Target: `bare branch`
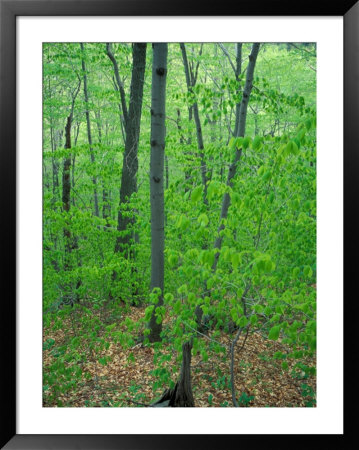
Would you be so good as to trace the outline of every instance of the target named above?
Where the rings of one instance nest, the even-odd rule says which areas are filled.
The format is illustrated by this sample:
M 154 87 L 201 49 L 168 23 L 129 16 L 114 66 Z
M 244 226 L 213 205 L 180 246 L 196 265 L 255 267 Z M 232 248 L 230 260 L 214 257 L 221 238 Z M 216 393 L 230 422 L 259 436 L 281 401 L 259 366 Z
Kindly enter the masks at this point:
M 221 49 L 225 55 L 228 59 L 231 66 L 235 74 L 237 73 L 236 68 L 233 63 L 230 56 L 228 51 L 224 46 L 222 43 L 218 43 L 218 45 Z

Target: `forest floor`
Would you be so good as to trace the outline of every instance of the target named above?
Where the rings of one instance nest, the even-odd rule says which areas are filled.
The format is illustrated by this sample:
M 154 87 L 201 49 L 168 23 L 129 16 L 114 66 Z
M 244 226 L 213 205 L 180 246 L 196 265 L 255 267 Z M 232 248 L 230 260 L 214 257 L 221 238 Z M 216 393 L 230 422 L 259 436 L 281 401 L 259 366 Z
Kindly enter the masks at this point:
M 160 386 L 154 391 L 152 386 L 155 378 L 151 372 L 155 369 L 153 347 L 139 344 L 125 350 L 121 345 L 111 342 L 109 348 L 97 354 L 89 352 L 86 361 L 80 361 L 82 372 L 81 377 L 72 388 L 62 391 L 54 398 L 52 385 L 44 392 L 43 405 L 50 407 L 62 406 L 71 407 L 138 407 L 152 403 L 160 397 L 164 389 L 170 386 Z M 235 354 L 235 387 L 241 406 L 258 407 L 315 407 L 316 377 L 307 375 L 301 368 L 295 365 L 296 361 L 288 360 L 288 370 L 283 370 L 281 366 L 282 360 L 273 359 L 273 354 L 284 349 L 280 341 L 269 341 L 258 334 L 250 332 L 242 349 L 244 336 L 237 342 Z M 199 353 L 192 357 L 191 369 L 193 394 L 196 407 L 233 407 L 230 385 L 230 372 L 229 355 L 212 353 L 205 363 Z M 57 347 L 67 344 L 73 329 L 70 319 L 66 319 L 62 328 L 55 331 L 49 328 L 44 329 L 44 343 L 50 339 L 55 341 Z M 50 349 L 43 349 L 43 373 L 53 370 L 57 355 Z M 176 355 L 171 355 L 171 359 L 165 364 L 171 372 L 171 379 L 176 382 L 181 364 L 176 361 Z M 144 307 L 131 307 L 127 315 L 135 322 L 144 316 Z M 223 332 L 215 339 L 228 348 L 229 336 Z M 105 366 L 99 362 L 99 356 L 110 358 Z M 315 366 L 315 358 L 305 361 L 306 366 Z

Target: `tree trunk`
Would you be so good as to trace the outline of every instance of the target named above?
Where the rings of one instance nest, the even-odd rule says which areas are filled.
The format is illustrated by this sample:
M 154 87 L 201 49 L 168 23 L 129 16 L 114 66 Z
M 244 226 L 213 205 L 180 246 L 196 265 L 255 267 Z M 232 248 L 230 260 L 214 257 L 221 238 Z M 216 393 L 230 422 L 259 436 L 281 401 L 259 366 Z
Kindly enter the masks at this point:
M 56 156 L 52 156 L 52 179 L 53 193 L 53 197 L 52 201 L 53 205 L 56 203 L 58 193 L 59 183 L 58 173 L 59 169 L 59 164 L 57 160 L 56 161 Z M 53 154 L 56 150 L 56 141 L 54 137 L 53 127 L 51 125 L 50 131 L 51 145 L 52 152 Z M 55 205 L 54 207 L 55 210 Z
M 152 87 L 151 118 L 151 146 L 150 169 L 150 192 L 151 214 L 151 293 L 154 288 L 160 288 L 159 300 L 153 312 L 149 325 L 150 331 L 149 338 L 151 342 L 161 341 L 162 323 L 157 323 L 156 318 L 156 308 L 163 305 L 164 277 L 164 164 L 165 138 L 166 131 L 165 126 L 166 76 L 167 78 L 167 61 L 168 45 L 164 43 L 154 43 L 153 48 Z
M 102 216 L 105 221 L 105 229 L 109 229 L 110 224 L 109 224 L 108 220 L 111 216 L 111 211 L 110 198 L 109 193 L 105 186 L 105 181 L 103 181 L 103 183 L 102 190 L 103 188 L 102 197 Z M 102 143 L 102 135 L 101 118 L 100 111 L 99 111 L 95 113 L 98 133 L 98 138 L 100 146 Z
M 125 134 L 127 134 L 127 127 L 129 120 L 129 115 L 127 110 L 126 99 L 125 93 L 122 81 L 119 74 L 118 65 L 116 60 L 113 54 L 112 49 L 111 43 L 107 43 L 106 45 L 106 49 L 108 57 L 109 57 L 113 64 L 116 82 L 115 86 L 117 86 L 117 91 L 118 89 L 120 93 L 122 113 L 123 114 L 125 130 Z M 134 44 L 134 46 L 139 45 L 146 45 L 144 44 Z
M 192 391 L 191 380 L 191 375 L 190 371 L 191 365 L 191 354 L 192 344 L 189 342 L 185 342 L 182 346 L 182 354 L 183 356 L 179 381 L 176 391 L 174 405 L 176 407 L 194 407 L 194 400 Z
M 137 192 L 138 148 L 140 129 L 144 80 L 145 75 L 146 55 L 146 44 L 142 43 L 135 43 L 133 47 L 133 66 L 131 84 L 130 99 L 126 137 L 125 149 L 123 157 L 123 163 L 120 193 L 120 206 L 118 214 L 118 231 L 122 232 L 116 241 L 115 252 L 124 251 L 126 258 L 132 254 L 129 251 L 131 236 L 130 230 L 128 230 L 129 226 L 135 224 L 135 217 L 133 213 L 129 218 L 126 211 L 123 211 L 131 200 L 131 196 Z
M 52 155 L 52 181 L 53 193 L 52 204 L 54 205 L 56 202 L 58 193 L 59 183 L 58 174 L 59 168 L 59 164 L 56 158 L 56 156 Z M 56 142 L 56 136 L 54 132 L 53 115 L 53 109 L 54 108 L 50 107 L 51 116 L 50 117 L 50 134 L 51 150 L 53 155 L 57 147 Z M 51 97 L 52 99 L 51 92 L 51 85 L 49 79 L 49 97 L 51 101 Z
M 235 77 L 238 84 L 239 82 L 239 78 L 241 74 L 242 68 L 242 43 L 237 43 L 236 46 L 236 64 Z M 240 112 L 241 102 L 237 101 L 236 104 L 236 114 L 235 129 L 234 134 L 235 136 L 239 136 L 238 132 L 239 128 L 240 116 Z M 236 95 L 239 96 L 240 92 L 240 90 L 239 85 L 236 90 Z
M 208 204 L 207 195 L 207 169 L 205 160 L 204 155 L 204 148 L 203 137 L 200 119 L 199 114 L 197 101 L 190 107 L 193 111 L 193 114 L 196 126 L 197 146 L 198 146 L 201 165 L 201 172 L 203 188 L 203 200 L 206 205 Z M 186 79 L 187 88 L 189 93 L 193 94 L 193 87 L 195 86 L 198 72 L 198 64 L 195 73 L 190 73 L 185 44 L 184 43 L 180 43 Z
M 246 80 L 241 103 L 238 112 L 238 125 L 236 131 L 236 137 L 243 137 L 245 133 L 246 120 L 247 114 L 247 109 L 253 85 L 253 76 L 260 45 L 259 43 L 254 43 L 249 58 L 249 63 L 247 69 Z M 225 193 L 223 197 L 220 219 L 220 225 L 217 231 L 217 237 L 214 244 L 214 248 L 222 249 L 221 248 L 223 237 L 220 233 L 225 227 L 221 220 L 227 218 L 230 202 L 230 197 L 228 193 Z M 233 188 L 233 179 L 236 174 L 237 168 L 242 155 L 242 148 L 237 148 L 236 151 L 234 160 L 229 168 L 227 179 L 227 185 Z M 217 252 L 212 267 L 213 272 L 216 270 L 219 258 L 219 252 Z M 237 124 L 237 117 L 236 122 Z
M 68 222 L 68 215 L 71 205 L 71 162 L 72 156 L 70 151 L 64 159 L 63 168 L 62 191 L 62 198 L 63 210 L 66 214 L 65 221 L 65 225 L 63 229 L 64 241 L 65 241 L 64 264 L 64 271 L 70 271 L 72 266 L 71 257 L 72 252 L 77 246 L 77 242 L 72 235 L 69 223 Z M 72 95 L 72 101 L 71 110 L 66 122 L 65 131 L 65 149 L 71 149 L 71 131 L 75 101 L 80 88 L 80 81 L 77 88 Z M 63 301 L 68 304 L 72 304 L 77 298 L 72 292 L 71 286 L 64 286 L 65 293 Z M 76 288 L 81 284 L 78 281 Z
M 179 130 L 180 137 L 179 141 L 182 147 L 185 145 L 185 141 L 182 129 L 181 120 L 181 113 L 179 108 L 177 108 L 177 117 L 176 121 L 178 132 Z M 185 181 L 184 188 L 184 193 L 188 192 L 189 188 L 188 186 L 188 182 L 190 178 L 190 171 L 187 166 L 187 159 L 186 157 L 184 164 Z M 189 117 L 189 121 L 193 120 L 192 119 L 192 109 L 188 108 Z M 191 143 L 191 136 L 189 136 L 187 140 L 188 147 Z M 191 152 L 184 152 L 187 154 L 191 155 Z
M 63 166 L 62 195 L 63 211 L 67 214 L 69 212 L 71 204 L 71 179 L 70 175 L 71 165 L 71 154 L 68 154 L 64 160 Z M 71 270 L 71 254 L 74 247 L 74 241 L 69 224 L 67 215 L 66 216 L 63 232 L 65 244 L 64 261 L 64 271 L 68 271 Z M 66 126 L 66 134 L 65 149 L 71 149 L 71 132 L 72 114 L 70 114 L 67 119 Z M 70 286 L 65 285 L 64 288 L 64 295 L 62 301 L 67 304 L 72 304 L 74 300 L 72 294 Z
M 160 399 L 150 405 L 153 407 L 195 407 L 192 390 L 190 369 L 191 367 L 191 356 L 192 342 L 185 342 L 182 346 L 182 362 L 180 375 L 179 379 L 175 385 L 174 388 L 166 389 Z
M 70 179 L 71 157 L 70 153 L 64 158 L 63 171 L 63 179 L 62 194 L 63 210 L 67 212 L 70 210 L 70 203 L 71 183 Z M 71 149 L 71 135 L 72 113 L 67 118 L 65 130 L 66 132 L 65 149 Z
M 86 111 L 85 111 L 87 127 L 87 131 L 90 155 L 92 165 L 95 166 L 95 158 L 92 143 L 92 139 L 90 119 L 89 111 L 88 98 L 87 77 L 85 60 L 84 47 L 83 43 L 80 43 L 81 50 L 82 54 L 82 65 L 84 88 L 84 94 Z M 94 188 L 94 203 L 95 214 L 98 218 L 99 216 L 98 196 L 97 191 L 97 180 L 95 176 L 93 176 L 92 181 Z

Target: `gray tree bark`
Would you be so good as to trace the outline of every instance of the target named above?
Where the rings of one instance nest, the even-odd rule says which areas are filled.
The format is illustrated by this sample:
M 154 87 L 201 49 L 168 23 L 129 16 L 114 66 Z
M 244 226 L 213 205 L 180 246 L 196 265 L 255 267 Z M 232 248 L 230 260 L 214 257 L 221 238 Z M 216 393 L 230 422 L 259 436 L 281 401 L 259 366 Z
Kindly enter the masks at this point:
M 163 305 L 164 277 L 164 177 L 164 162 L 165 140 L 166 131 L 165 126 L 166 79 L 167 77 L 167 63 L 168 45 L 165 43 L 154 43 L 153 48 L 152 85 L 151 118 L 151 146 L 150 169 L 150 192 L 151 214 L 151 292 L 155 287 L 161 290 L 158 302 L 154 309 L 149 325 L 150 332 L 149 337 L 151 342 L 161 341 L 162 323 L 156 323 L 156 308 Z
M 183 356 L 180 375 L 175 395 L 174 407 L 195 407 L 194 400 L 192 390 L 190 368 L 191 370 L 191 356 L 192 342 L 185 342 L 182 346 L 182 356 Z
M 62 198 L 63 210 L 66 214 L 70 211 L 71 205 L 71 163 L 72 159 L 70 151 L 64 159 L 63 166 L 62 191 Z M 72 234 L 68 221 L 68 217 L 66 216 L 63 232 L 65 244 L 64 265 L 64 270 L 68 272 L 71 268 L 71 253 L 77 246 L 76 238 Z M 65 129 L 65 149 L 71 150 L 71 131 L 75 101 L 79 91 L 81 82 L 72 94 L 72 103 L 70 113 L 67 119 Z M 64 286 L 64 292 L 65 290 L 63 301 L 68 304 L 72 304 L 76 299 L 71 290 L 70 286 Z M 76 286 L 79 287 L 79 281 Z
M 107 220 L 111 217 L 111 209 L 109 193 L 103 183 L 102 190 L 103 188 L 102 203 L 102 216 L 105 221 L 106 221 L 105 225 L 106 229 L 108 229 L 110 225 Z M 99 111 L 95 113 L 96 117 L 96 121 L 98 133 L 98 140 L 101 146 L 102 142 L 102 136 L 101 115 Z
M 201 163 L 201 173 L 203 188 L 203 200 L 206 205 L 208 204 L 207 195 L 207 169 L 206 162 L 204 156 L 204 148 L 203 137 L 197 101 L 189 108 L 193 111 L 193 114 L 196 126 L 197 145 L 199 150 L 199 154 Z M 190 70 L 187 57 L 186 48 L 184 43 L 180 43 L 181 50 L 185 73 L 186 81 L 188 92 L 193 94 L 193 87 L 195 86 L 197 79 L 199 63 L 198 63 L 194 72 Z
M 241 74 L 242 70 L 242 43 L 237 43 L 236 46 L 236 64 L 235 77 L 237 82 L 239 82 L 239 78 Z M 240 110 L 241 104 L 238 100 L 236 103 L 236 115 L 235 130 L 234 132 L 235 136 L 239 136 L 238 134 L 239 130 L 240 114 Z M 238 86 L 236 90 L 236 94 L 238 97 L 240 93 L 240 89 Z
M 248 105 L 253 85 L 253 78 L 255 66 L 260 46 L 260 43 L 254 43 L 249 58 L 249 63 L 247 69 L 245 86 L 243 92 L 242 98 L 238 112 L 238 125 L 236 131 L 236 137 L 244 137 L 246 124 L 247 112 Z M 221 220 L 227 218 L 230 202 L 230 196 L 227 192 L 223 196 L 220 219 L 220 224 L 217 231 L 217 237 L 214 244 L 214 248 L 221 249 L 223 237 L 219 234 L 225 227 Z M 233 186 L 233 179 L 236 174 L 237 168 L 242 155 L 242 148 L 237 148 L 234 159 L 228 170 L 227 180 L 226 184 L 231 187 Z M 216 270 L 219 258 L 219 253 L 217 251 L 212 268 L 213 273 Z M 237 117 L 236 122 L 237 124 Z
M 146 43 L 135 43 L 133 47 L 133 64 L 130 94 L 130 100 L 126 136 L 125 149 L 123 157 L 123 163 L 120 194 L 120 206 L 118 214 L 118 231 L 122 232 L 116 241 L 115 252 L 123 251 L 126 257 L 131 256 L 129 250 L 131 235 L 128 228 L 134 225 L 135 221 L 135 215 L 133 214 L 129 217 L 123 213 L 124 206 L 130 202 L 131 197 L 137 190 L 138 151 L 138 147 L 142 106 L 143 91 L 146 61 Z
M 118 65 L 112 51 L 112 47 L 111 43 L 107 43 L 106 46 L 107 54 L 113 64 L 116 82 L 117 88 L 120 92 L 121 104 L 124 121 L 125 129 L 126 134 L 127 132 L 127 125 L 129 120 L 125 93 L 123 84 L 119 74 Z
M 55 204 L 57 199 L 59 184 L 58 171 L 59 173 L 59 163 L 54 155 L 52 155 L 52 180 L 53 194 L 52 203 L 55 210 Z M 57 146 L 54 122 L 53 117 L 53 109 L 51 105 L 50 110 L 51 113 L 50 118 L 50 134 L 51 150 L 53 154 L 56 150 Z M 49 96 L 50 101 L 52 97 L 52 91 L 50 79 L 49 78 L 48 86 Z
M 92 142 L 91 125 L 90 120 L 88 96 L 87 79 L 84 44 L 80 43 L 81 50 L 82 54 L 82 66 L 84 89 L 84 94 L 86 111 L 85 111 L 87 127 L 88 142 L 89 144 L 91 162 L 94 167 L 95 163 L 95 159 Z M 92 181 L 94 188 L 94 203 L 95 214 L 98 218 L 99 216 L 98 196 L 97 191 L 97 180 L 95 176 L 93 176 Z

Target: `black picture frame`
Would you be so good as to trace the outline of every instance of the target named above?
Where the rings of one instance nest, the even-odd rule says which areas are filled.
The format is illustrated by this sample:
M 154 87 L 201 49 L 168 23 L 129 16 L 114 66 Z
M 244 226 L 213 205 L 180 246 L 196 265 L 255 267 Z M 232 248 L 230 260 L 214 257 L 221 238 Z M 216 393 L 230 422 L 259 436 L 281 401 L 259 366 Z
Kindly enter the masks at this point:
M 219 2 L 196 2 L 184 0 L 9 0 L 0 0 L 0 176 L 0 184 L 2 196 L 1 253 L 4 264 L 1 270 L 2 282 L 2 359 L 1 408 L 3 412 L 1 427 L 1 449 L 145 449 L 222 448 L 257 443 L 268 446 L 269 441 L 278 440 L 279 435 L 170 435 L 166 434 L 152 435 L 16 435 L 16 136 L 16 16 L 224 16 L 343 16 L 344 20 L 344 212 L 344 234 L 347 238 L 344 242 L 344 285 L 347 298 L 352 291 L 355 296 L 345 304 L 346 335 L 344 340 L 348 343 L 354 341 L 353 333 L 355 316 L 354 305 L 356 296 L 353 284 L 356 279 L 357 264 L 352 262 L 357 248 L 359 223 L 356 215 L 359 160 L 358 146 L 359 134 L 359 1 L 349 0 L 332 3 L 322 1 L 304 0 L 300 2 L 291 2 L 280 0 L 245 0 L 234 2 L 227 0 Z M 296 435 L 295 439 L 299 445 L 315 444 L 324 435 Z M 331 440 L 342 440 L 353 430 L 354 414 L 345 420 L 345 433 L 341 435 L 329 435 Z M 348 357 L 349 350 L 347 345 L 345 351 L 345 373 L 355 372 L 353 358 Z M 294 435 L 281 436 L 282 442 L 293 441 Z M 337 442 L 337 448 L 343 448 L 343 442 Z

